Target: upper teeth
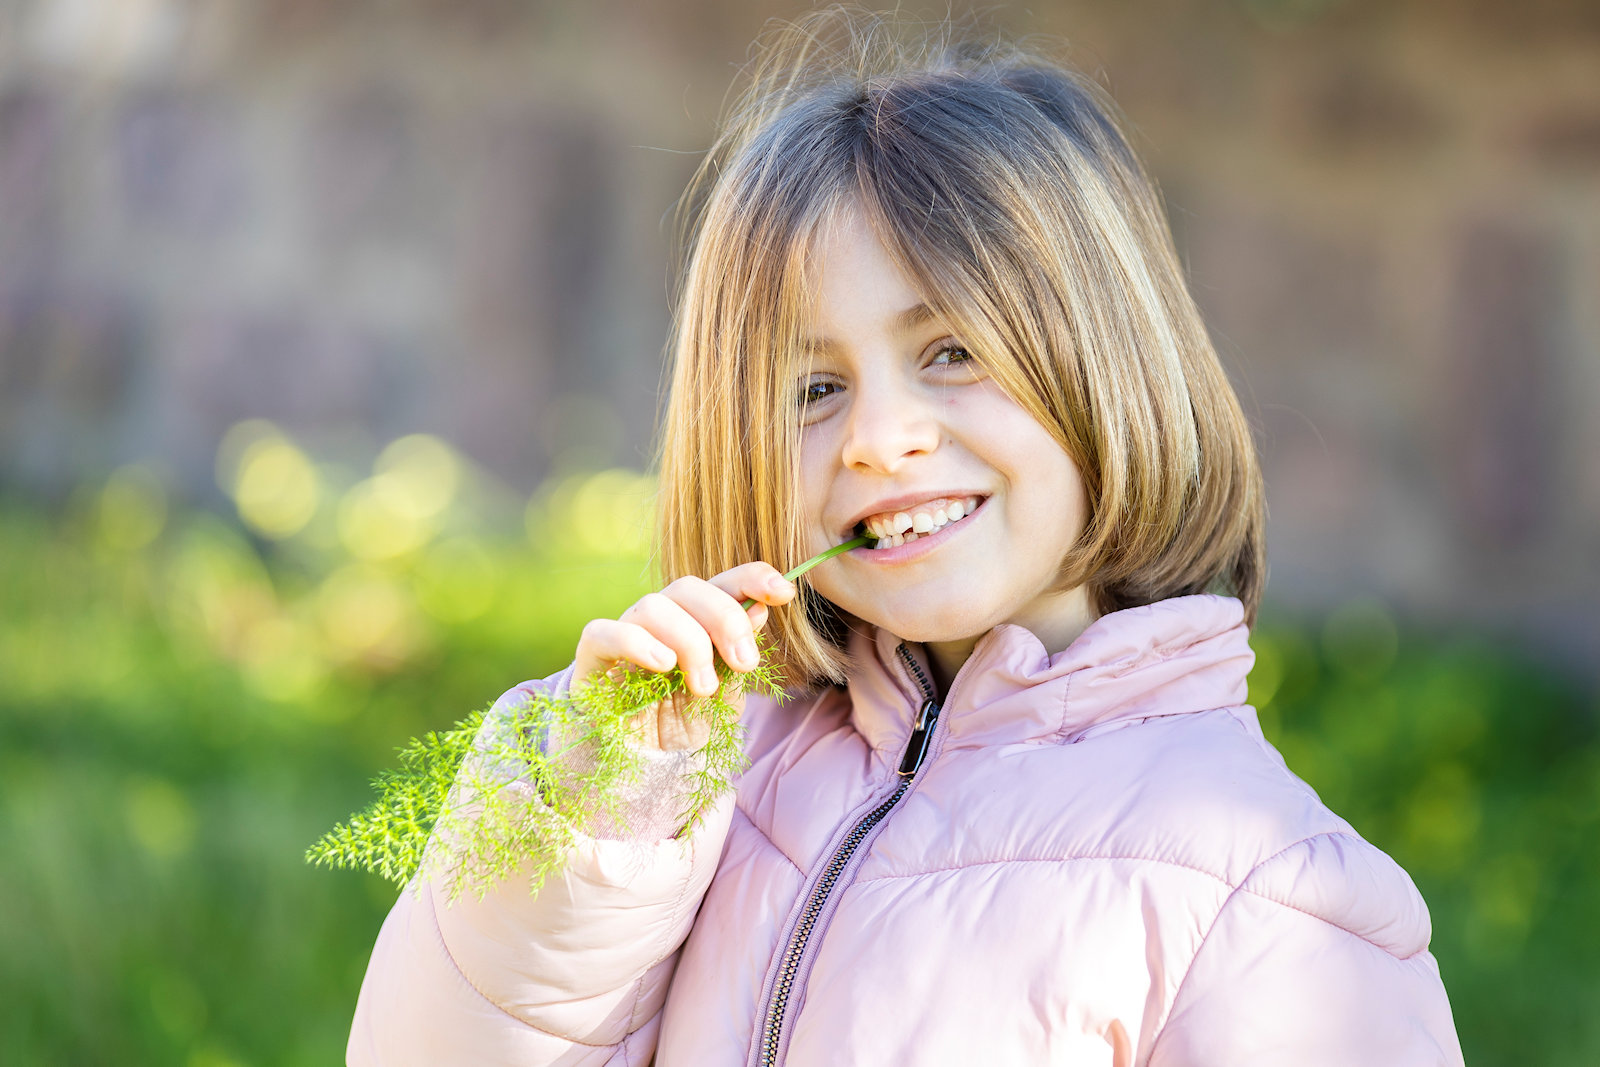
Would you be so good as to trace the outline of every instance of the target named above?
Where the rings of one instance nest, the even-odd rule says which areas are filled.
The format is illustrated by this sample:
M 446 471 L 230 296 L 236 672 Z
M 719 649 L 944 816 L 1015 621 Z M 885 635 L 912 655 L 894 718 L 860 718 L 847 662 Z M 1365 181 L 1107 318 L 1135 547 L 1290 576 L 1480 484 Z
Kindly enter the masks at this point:
M 929 501 L 914 510 L 874 515 L 864 521 L 865 530 L 879 542 L 879 547 L 892 547 L 915 540 L 921 535 L 929 533 L 961 518 L 975 510 L 981 500 L 977 495 L 963 498 L 949 498 Z

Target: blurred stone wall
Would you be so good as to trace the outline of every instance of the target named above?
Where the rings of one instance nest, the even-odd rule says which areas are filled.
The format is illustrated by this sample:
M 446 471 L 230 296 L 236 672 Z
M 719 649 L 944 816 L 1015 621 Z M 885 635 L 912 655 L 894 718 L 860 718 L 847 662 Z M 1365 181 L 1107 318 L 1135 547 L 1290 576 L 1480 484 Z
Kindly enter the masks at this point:
M 366 458 L 404 432 L 438 433 L 517 490 L 529 490 L 555 465 L 645 465 L 656 412 L 672 270 L 672 211 L 736 66 L 766 17 L 797 13 L 805 4 L 632 0 L 0 0 L 0 488 L 53 496 L 133 460 L 156 461 L 188 496 L 210 498 L 216 442 L 239 419 L 271 418 L 320 453 Z M 1274 598 L 1320 610 L 1367 592 L 1405 613 L 1512 627 L 1582 660 L 1600 644 L 1600 268 L 1600 2 L 1542 0 L 1088 0 L 990 7 L 992 24 L 1066 38 L 1078 64 L 1110 86 L 1163 188 L 1197 296 L 1261 437 L 1269 484 Z

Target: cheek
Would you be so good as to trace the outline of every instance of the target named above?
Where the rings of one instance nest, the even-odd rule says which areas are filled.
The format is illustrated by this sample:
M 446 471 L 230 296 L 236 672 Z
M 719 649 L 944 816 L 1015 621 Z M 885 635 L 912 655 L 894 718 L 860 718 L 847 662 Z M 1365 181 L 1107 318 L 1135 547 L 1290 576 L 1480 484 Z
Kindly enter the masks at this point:
M 1053 528 L 1070 532 L 1069 540 L 1075 541 L 1087 523 L 1088 501 L 1086 488 L 1078 467 L 1071 458 L 1041 426 L 1035 433 L 1013 443 L 1013 455 L 1034 457 L 1033 462 L 1020 468 L 1023 477 L 1031 481 L 1026 494 L 1039 518 L 1048 521 Z
M 1082 535 L 1088 523 L 1089 510 L 1087 494 L 1083 481 L 1076 468 L 1070 462 L 1065 465 L 1067 482 L 1061 495 L 1064 528 L 1067 534 L 1066 540 L 1069 545 L 1076 543 Z
M 807 537 L 818 537 L 824 526 L 824 515 L 827 504 L 830 481 L 827 470 L 815 442 L 811 442 L 809 447 L 802 447 L 797 491 L 794 495 L 794 503 L 800 510 Z

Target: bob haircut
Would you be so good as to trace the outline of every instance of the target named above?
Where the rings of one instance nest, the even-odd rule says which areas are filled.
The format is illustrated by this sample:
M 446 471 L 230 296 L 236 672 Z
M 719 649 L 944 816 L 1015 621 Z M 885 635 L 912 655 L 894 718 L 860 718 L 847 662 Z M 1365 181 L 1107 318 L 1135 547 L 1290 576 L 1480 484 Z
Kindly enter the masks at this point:
M 677 302 L 670 388 L 659 455 L 658 537 L 661 577 L 708 576 L 757 558 L 786 570 L 804 559 L 796 489 L 800 428 L 796 396 L 808 359 L 802 343 L 814 289 L 813 251 L 841 212 L 859 211 L 912 285 L 1005 391 L 1054 436 L 1082 473 L 1090 508 L 1085 531 L 1061 563 L 1057 589 L 1086 584 L 1100 613 L 1211 590 L 1237 596 L 1252 623 L 1265 579 L 1263 490 L 1253 438 L 1186 286 L 1158 195 L 1096 86 L 1053 61 L 1006 45 L 952 46 L 947 26 L 931 32 L 872 17 L 835 8 L 813 13 L 762 41 L 747 80 L 686 196 L 688 260 Z M 790 683 L 811 688 L 844 678 L 844 640 L 853 621 L 803 582 L 798 611 L 775 610 L 767 633 Z

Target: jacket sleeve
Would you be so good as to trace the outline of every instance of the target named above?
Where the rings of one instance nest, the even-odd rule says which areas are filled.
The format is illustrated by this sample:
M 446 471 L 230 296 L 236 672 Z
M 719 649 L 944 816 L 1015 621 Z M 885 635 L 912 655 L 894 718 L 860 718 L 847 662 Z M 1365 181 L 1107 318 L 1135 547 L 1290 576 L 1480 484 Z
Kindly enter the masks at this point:
M 1194 958 L 1147 1060 L 1150 1067 L 1263 1067 L 1283 1065 L 1298 1067 L 1433 1067 L 1463 1063 L 1448 1001 L 1435 960 L 1427 950 L 1430 929 L 1426 908 L 1406 873 L 1382 852 L 1351 833 L 1329 833 L 1300 841 L 1258 866 L 1227 898 Z
M 510 879 L 479 900 L 466 893 L 448 905 L 441 889 L 424 880 L 402 892 L 381 928 L 359 995 L 347 1050 L 350 1067 L 417 1065 L 645 1064 L 653 1054 L 659 1018 L 678 953 L 717 865 L 733 809 L 732 793 L 721 799 L 691 836 L 659 839 L 649 833 L 622 841 L 581 835 L 561 872 L 551 875 L 535 897 L 519 879 Z M 502 713 L 534 687 L 565 686 L 565 674 L 507 692 L 490 714 Z

